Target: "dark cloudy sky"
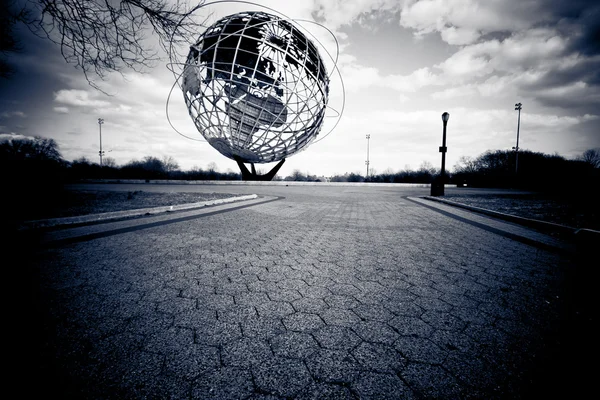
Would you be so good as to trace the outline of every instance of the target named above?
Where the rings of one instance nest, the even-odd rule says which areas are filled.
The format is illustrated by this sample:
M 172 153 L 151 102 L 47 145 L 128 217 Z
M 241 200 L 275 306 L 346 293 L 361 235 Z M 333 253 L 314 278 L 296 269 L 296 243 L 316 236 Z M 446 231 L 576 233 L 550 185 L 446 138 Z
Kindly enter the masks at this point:
M 425 160 L 438 168 L 442 126 L 440 115 L 449 111 L 447 166 L 452 167 L 461 155 L 475 157 L 489 149 L 510 149 L 516 142 L 517 114 L 513 104 L 522 102 L 520 148 L 572 157 L 600 145 L 600 2 L 575 0 L 300 0 L 292 2 L 272 0 L 258 2 L 296 20 L 322 42 L 322 51 L 335 52 L 335 43 L 324 28 L 306 21 L 316 21 L 335 33 L 340 46 L 338 66 L 345 86 L 345 105 L 343 117 L 329 136 L 288 159 L 279 174 L 286 175 L 297 169 L 319 175 L 365 171 L 366 134 L 370 134 L 370 162 L 376 172 L 419 167 Z M 56 45 L 32 36 L 24 27 L 17 27 L 23 50 L 10 58 L 17 71 L 10 80 L 0 79 L 0 140 L 16 135 L 52 137 L 57 140 L 64 157 L 69 160 L 84 156 L 97 162 L 98 142 L 98 118 L 103 117 L 103 149 L 119 164 L 146 156 L 173 156 L 184 169 L 216 163 L 220 170 L 237 170 L 237 165 L 203 142 L 191 141 L 175 133 L 166 120 L 165 105 L 175 79 L 164 61 L 142 75 L 129 70 L 123 75 L 109 75 L 100 85 L 107 95 L 90 87 L 80 71 L 64 62 Z M 181 92 L 176 88 L 169 103 L 169 115 L 177 129 L 186 135 L 201 138 L 187 114 Z M 200 11 L 214 20 L 238 10 L 266 10 L 252 5 L 218 3 Z M 341 109 L 343 96 L 338 75 L 332 74 L 331 109 Z M 323 132 L 332 126 L 336 116 L 333 110 Z

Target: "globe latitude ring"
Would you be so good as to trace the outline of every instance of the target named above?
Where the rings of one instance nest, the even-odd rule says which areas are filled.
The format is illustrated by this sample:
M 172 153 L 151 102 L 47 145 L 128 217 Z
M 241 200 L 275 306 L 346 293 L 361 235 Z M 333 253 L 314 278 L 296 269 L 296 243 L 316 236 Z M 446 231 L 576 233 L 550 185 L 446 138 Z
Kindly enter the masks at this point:
M 182 89 L 189 113 L 197 129 L 212 146 L 228 158 L 251 163 L 266 163 L 279 161 L 307 147 L 318 135 L 323 123 L 329 94 L 329 79 L 324 62 L 316 47 L 300 29 L 287 20 L 262 12 L 244 12 L 222 18 L 207 29 L 190 49 L 183 73 Z

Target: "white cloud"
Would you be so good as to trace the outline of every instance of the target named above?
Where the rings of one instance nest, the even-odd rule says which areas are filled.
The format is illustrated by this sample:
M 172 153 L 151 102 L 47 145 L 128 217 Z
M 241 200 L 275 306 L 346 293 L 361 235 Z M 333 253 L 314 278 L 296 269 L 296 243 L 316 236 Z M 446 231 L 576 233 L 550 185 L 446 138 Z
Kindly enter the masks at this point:
M 111 104 L 107 101 L 95 99 L 93 98 L 98 96 L 97 92 L 93 92 L 92 89 L 88 90 L 63 89 L 54 93 L 54 100 L 59 103 L 73 106 L 86 107 L 102 107 Z
M 432 73 L 429 68 L 420 68 L 407 75 L 392 75 L 383 80 L 386 86 L 399 91 L 408 92 L 415 92 L 423 87 L 440 84 L 438 76 Z
M 527 124 L 530 127 L 535 130 L 544 130 L 548 128 L 559 129 L 569 128 L 575 125 L 600 119 L 600 116 L 586 114 L 582 116 L 562 116 L 539 114 L 534 114 L 524 113 L 522 116 L 523 123 Z
M 470 80 L 473 78 L 487 75 L 493 71 L 493 67 L 490 63 L 489 52 L 482 49 L 483 45 L 477 44 L 478 45 L 468 46 L 457 52 L 440 64 L 436 65 L 449 80 L 456 81 L 457 79 L 464 80 Z M 485 47 L 497 45 L 497 42 L 486 42 Z
M 353 58 L 343 57 L 339 67 L 342 74 L 346 91 L 351 92 L 359 92 L 367 88 L 377 87 L 394 90 L 403 93 L 413 93 L 424 87 L 434 85 L 440 84 L 438 75 L 433 74 L 429 68 L 420 68 L 407 75 L 383 75 L 377 68 L 361 65 Z
M 344 25 L 346 25 L 358 20 L 361 15 L 365 15 L 374 12 L 394 12 L 398 10 L 401 5 L 397 0 L 314 0 L 314 8 L 319 19 L 323 19 L 325 24 L 332 29 L 337 29 Z
M 54 107 L 53 110 L 58 113 L 66 114 L 69 113 L 69 109 L 70 108 L 61 106 L 62 107 Z
M 454 45 L 461 45 L 470 44 L 474 42 L 479 38 L 480 34 L 478 31 L 468 28 L 457 28 L 452 26 L 450 27 L 446 27 L 441 29 L 441 36 L 443 40 L 449 44 Z
M 30 136 L 20 134 L 12 133 L 0 133 L 0 142 L 10 142 L 13 140 L 24 140 L 22 139 L 29 140 L 35 140 L 35 138 Z
M 470 96 L 477 94 L 477 88 L 473 85 L 464 85 L 466 86 L 455 87 L 432 93 L 431 96 L 433 99 L 440 100 L 446 100 L 455 98 L 459 97 Z
M 571 58 L 560 57 L 566 46 L 565 40 L 557 36 L 551 30 L 535 30 L 526 33 L 518 34 L 503 41 L 493 40 L 465 46 L 454 53 L 444 61 L 430 68 L 428 67 L 420 68 L 407 75 L 382 75 L 377 68 L 362 66 L 353 59 L 342 58 L 341 68 L 348 91 L 358 91 L 367 87 L 378 86 L 408 93 L 413 93 L 425 87 L 441 85 L 445 86 L 475 84 L 482 85 L 476 91 L 483 95 L 489 96 L 497 93 L 509 83 L 533 84 L 553 69 L 568 69 L 577 63 Z M 445 90 L 446 95 L 437 94 L 437 98 L 449 98 L 453 90 Z
M 415 34 L 420 35 L 436 32 L 441 32 L 443 40 L 450 44 L 458 45 L 472 43 L 485 33 L 526 29 L 545 19 L 547 14 L 539 10 L 538 4 L 531 2 L 499 0 L 411 0 L 405 3 L 400 14 L 400 22 L 401 26 L 415 30 Z
M 340 63 L 339 68 L 343 77 L 345 89 L 349 92 L 359 92 L 359 91 L 372 86 L 377 85 L 381 82 L 382 78 L 380 75 L 379 70 L 373 67 L 362 66 L 355 62 L 345 62 L 344 64 Z

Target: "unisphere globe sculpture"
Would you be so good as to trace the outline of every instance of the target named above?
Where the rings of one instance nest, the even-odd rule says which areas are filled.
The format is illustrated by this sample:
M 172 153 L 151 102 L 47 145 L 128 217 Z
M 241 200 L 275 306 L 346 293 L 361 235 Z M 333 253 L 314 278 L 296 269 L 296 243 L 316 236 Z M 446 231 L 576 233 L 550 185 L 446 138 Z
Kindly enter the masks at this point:
M 264 12 L 244 12 L 222 18 L 207 29 L 191 47 L 183 72 L 182 88 L 189 113 L 199 131 L 210 144 L 225 156 L 240 162 L 265 163 L 279 161 L 305 148 L 317 137 L 323 123 L 329 94 L 329 79 L 325 65 L 315 45 L 295 26 L 289 21 Z

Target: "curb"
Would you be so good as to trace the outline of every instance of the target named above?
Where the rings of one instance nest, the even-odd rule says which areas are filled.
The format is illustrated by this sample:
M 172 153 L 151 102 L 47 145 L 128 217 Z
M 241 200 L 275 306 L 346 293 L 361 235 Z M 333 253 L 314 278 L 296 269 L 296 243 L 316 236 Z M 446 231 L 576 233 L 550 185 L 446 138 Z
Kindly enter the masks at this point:
M 587 231 L 598 233 L 600 239 L 600 232 L 587 229 L 578 229 L 554 223 L 531 219 L 489 210 L 478 207 L 467 205 L 452 201 L 431 196 L 425 196 L 421 198 L 434 201 L 486 215 L 507 221 L 512 222 L 532 228 L 548 231 L 552 231 L 560 233 L 572 235 L 582 230 Z
M 574 233 L 576 243 L 582 251 L 587 252 L 591 255 L 593 251 L 597 251 L 598 246 L 600 246 L 600 231 L 593 230 L 589 229 L 577 229 Z
M 119 220 L 135 217 L 171 212 L 196 209 L 204 207 L 254 199 L 259 198 L 256 193 L 251 195 L 247 195 L 201 202 L 181 204 L 180 205 L 166 206 L 102 213 L 71 217 L 55 218 L 40 220 L 27 221 L 23 222 L 19 230 L 45 229 L 54 228 L 71 227 L 95 223 L 109 222 Z

